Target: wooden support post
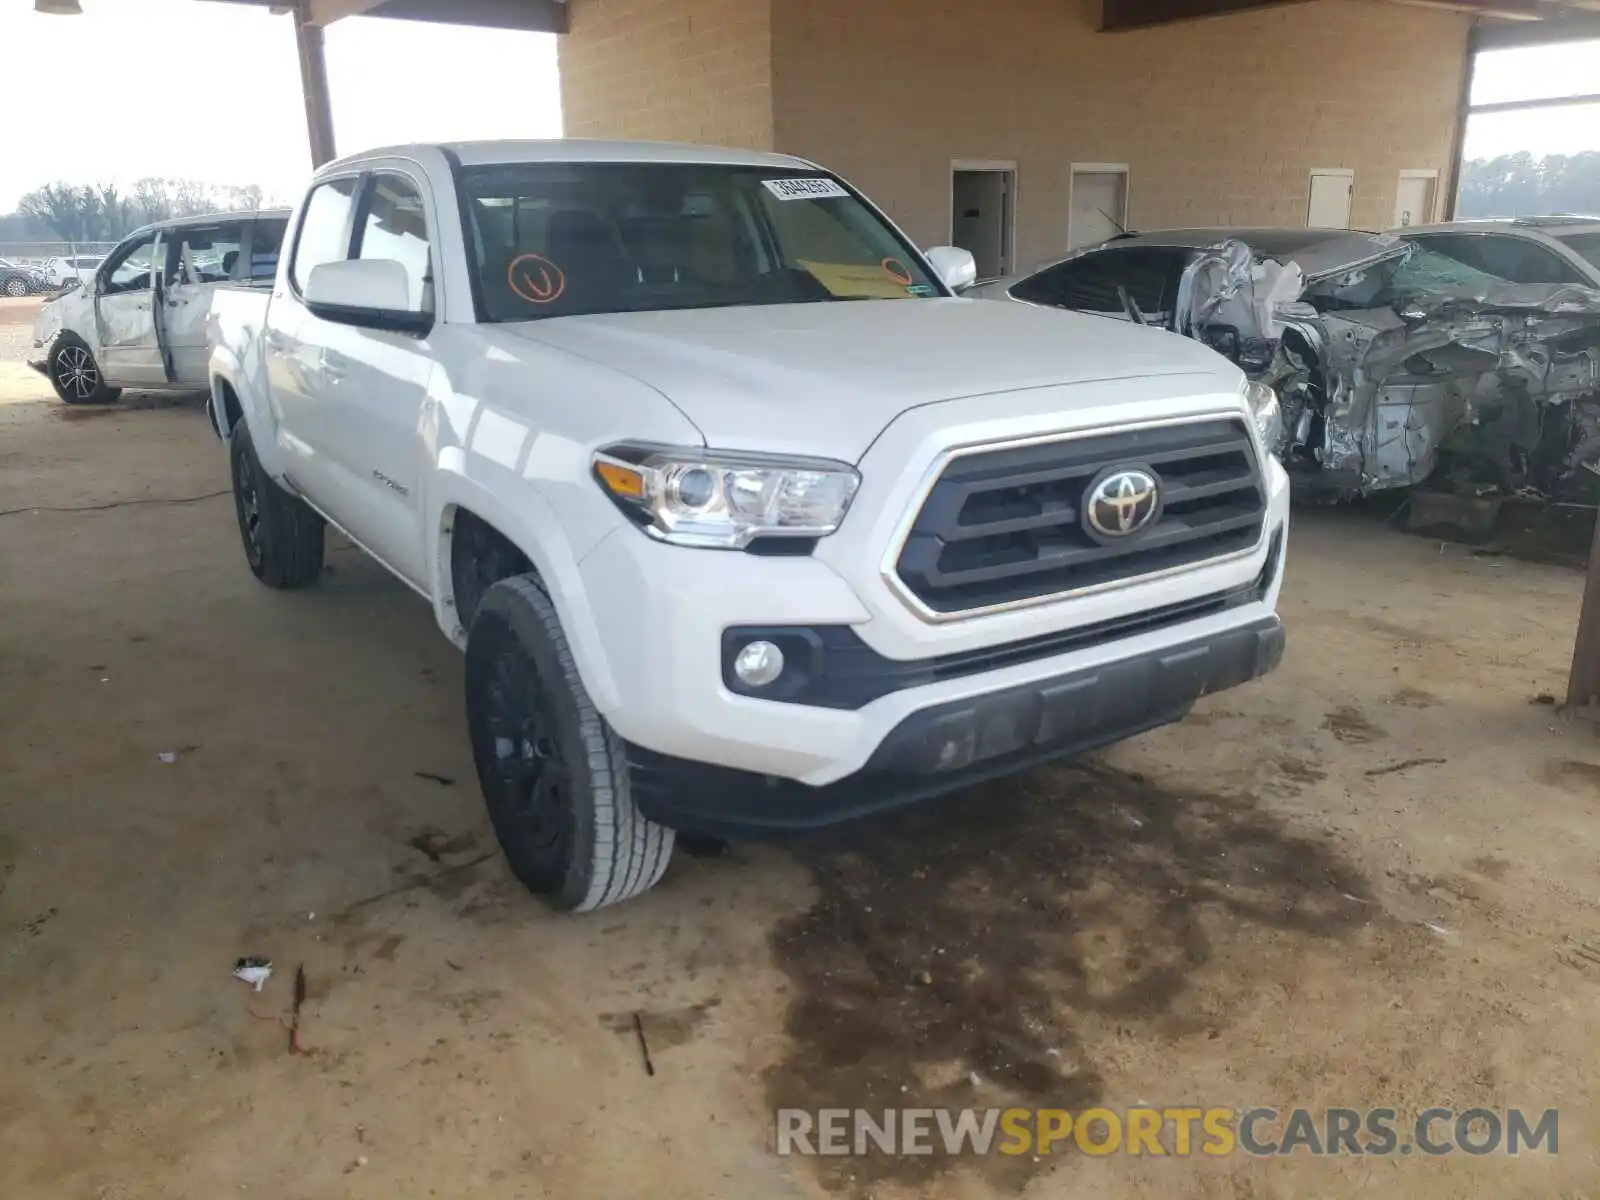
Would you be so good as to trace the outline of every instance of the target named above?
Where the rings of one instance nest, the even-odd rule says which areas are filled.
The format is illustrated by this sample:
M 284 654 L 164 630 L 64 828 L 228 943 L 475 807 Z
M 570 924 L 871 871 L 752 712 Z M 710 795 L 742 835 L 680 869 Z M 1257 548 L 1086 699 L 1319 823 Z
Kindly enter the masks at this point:
M 1568 687 L 1567 705 L 1574 708 L 1584 707 L 1600 699 L 1600 515 L 1597 515 L 1595 534 L 1588 559 L 1586 580 Z
M 336 158 L 334 130 L 324 51 L 323 28 L 310 22 L 309 0 L 301 0 L 294 13 L 296 39 L 305 104 L 312 163 L 315 169 Z

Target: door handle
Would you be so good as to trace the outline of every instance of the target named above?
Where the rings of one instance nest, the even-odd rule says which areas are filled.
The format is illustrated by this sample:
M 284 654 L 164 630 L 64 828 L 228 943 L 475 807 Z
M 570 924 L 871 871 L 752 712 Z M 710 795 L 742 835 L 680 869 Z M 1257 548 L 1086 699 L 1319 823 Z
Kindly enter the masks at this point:
M 284 340 L 282 335 L 272 330 L 264 330 L 261 336 L 262 343 L 268 349 L 274 351 L 281 351 L 284 347 Z
M 323 350 L 320 355 L 319 364 L 319 373 L 324 380 L 331 383 L 336 383 L 344 378 L 346 362 L 343 356 L 331 351 Z

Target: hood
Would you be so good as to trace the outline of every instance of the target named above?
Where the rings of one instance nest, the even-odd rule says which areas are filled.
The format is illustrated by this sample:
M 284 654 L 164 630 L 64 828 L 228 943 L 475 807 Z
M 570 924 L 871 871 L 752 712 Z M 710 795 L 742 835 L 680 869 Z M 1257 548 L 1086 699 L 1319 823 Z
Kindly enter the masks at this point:
M 1306 283 L 1310 285 L 1332 276 L 1366 267 L 1375 263 L 1405 256 L 1411 252 L 1410 244 L 1395 236 L 1350 231 L 1316 241 L 1287 255 L 1271 255 L 1281 261 L 1291 261 L 1299 267 Z
M 665 395 L 700 429 L 709 446 L 756 451 L 805 444 L 811 453 L 854 463 L 888 424 L 909 409 L 946 400 L 1036 388 L 1133 377 L 1199 375 L 1221 390 L 1233 390 L 1239 372 L 1221 356 L 1192 341 L 1122 321 L 1015 304 L 961 298 L 738 307 L 561 317 L 498 327 L 503 331 L 589 359 L 634 377 Z

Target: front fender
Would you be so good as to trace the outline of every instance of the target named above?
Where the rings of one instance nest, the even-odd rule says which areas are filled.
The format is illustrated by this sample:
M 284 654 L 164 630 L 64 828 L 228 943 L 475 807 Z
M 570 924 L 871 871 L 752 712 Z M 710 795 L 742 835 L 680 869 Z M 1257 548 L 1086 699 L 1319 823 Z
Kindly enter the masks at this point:
M 495 528 L 525 555 L 538 574 L 559 615 L 580 676 L 593 703 L 603 715 L 616 710 L 621 699 L 597 625 L 593 619 L 578 568 L 579 558 L 553 507 L 537 488 L 527 483 L 508 494 L 490 489 L 472 475 L 467 454 L 458 447 L 442 453 L 432 487 L 433 528 L 438 531 L 433 558 L 435 615 L 442 630 L 459 646 L 465 646 L 466 634 L 455 605 L 450 549 L 455 513 L 463 507 Z
M 84 341 L 94 356 L 99 359 L 100 351 L 92 317 L 92 304 L 86 304 L 82 290 L 48 300 L 40 309 L 33 326 L 33 340 L 37 345 L 36 354 L 40 363 L 47 362 L 57 340 L 63 332 L 70 332 Z

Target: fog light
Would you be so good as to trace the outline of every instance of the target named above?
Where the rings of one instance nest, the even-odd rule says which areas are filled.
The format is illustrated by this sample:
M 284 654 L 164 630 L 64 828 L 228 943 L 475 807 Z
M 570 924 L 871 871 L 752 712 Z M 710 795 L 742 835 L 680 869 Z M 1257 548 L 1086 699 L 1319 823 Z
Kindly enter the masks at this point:
M 750 687 L 763 687 L 775 681 L 784 670 L 784 657 L 779 647 L 771 642 L 759 640 L 748 643 L 739 651 L 734 660 L 733 671 L 739 681 Z

